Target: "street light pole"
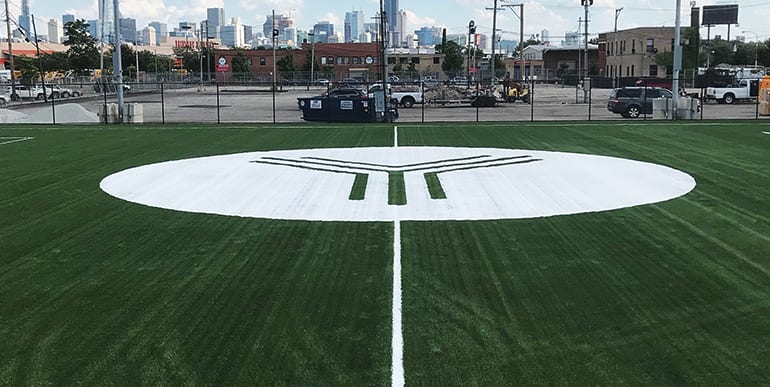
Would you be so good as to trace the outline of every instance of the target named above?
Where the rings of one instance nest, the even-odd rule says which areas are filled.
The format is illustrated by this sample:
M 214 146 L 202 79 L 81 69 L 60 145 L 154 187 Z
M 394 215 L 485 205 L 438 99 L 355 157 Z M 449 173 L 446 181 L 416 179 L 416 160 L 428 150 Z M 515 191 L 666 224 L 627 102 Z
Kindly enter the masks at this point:
M 755 37 L 755 52 L 754 69 L 756 69 L 758 65 L 758 60 L 757 62 L 758 56 L 758 40 L 759 42 L 758 36 L 755 32 L 751 31 L 741 31 L 744 33 L 750 33 L 754 35 Z
M 310 86 L 314 81 L 314 61 L 315 63 L 314 56 L 314 32 L 311 32 L 307 34 L 310 36 L 311 40 L 311 73 L 310 80 L 308 83 L 307 90 L 309 90 Z
M 625 8 L 622 7 L 615 10 L 614 28 L 613 41 L 613 48 L 612 53 L 614 57 L 619 51 L 617 45 L 617 25 L 618 19 L 620 12 Z M 619 65 L 615 64 L 615 69 L 614 73 L 615 77 L 615 88 L 619 87 L 619 75 L 617 70 Z M 621 69 L 622 71 L 622 66 Z

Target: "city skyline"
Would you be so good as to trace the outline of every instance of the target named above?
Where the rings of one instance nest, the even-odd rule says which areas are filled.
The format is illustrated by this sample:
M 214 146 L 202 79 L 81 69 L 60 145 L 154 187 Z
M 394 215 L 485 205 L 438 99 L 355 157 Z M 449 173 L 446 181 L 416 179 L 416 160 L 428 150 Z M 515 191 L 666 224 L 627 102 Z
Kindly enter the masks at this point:
M 343 33 L 346 12 L 362 11 L 369 23 L 379 10 L 379 0 L 339 0 L 332 6 L 318 2 L 298 0 L 122 0 L 120 6 L 123 17 L 137 19 L 137 29 L 141 30 L 154 20 L 172 26 L 184 21 L 199 23 L 207 18 L 207 8 L 224 8 L 226 24 L 233 17 L 240 17 L 242 24 L 260 27 L 274 8 L 277 14 L 291 15 L 298 30 L 309 31 L 319 21 L 329 21 L 339 33 Z M 492 30 L 492 0 L 480 2 L 469 0 L 443 1 L 441 7 L 436 7 L 436 1 L 393 0 L 406 18 L 405 34 L 412 34 L 423 27 L 446 28 L 448 34 L 466 34 L 469 19 L 475 21 L 478 33 L 491 35 Z M 673 26 L 675 18 L 674 2 L 661 7 L 659 1 L 647 0 L 628 1 L 612 0 L 591 6 L 589 34 L 593 36 L 613 30 L 616 8 L 625 8 L 618 15 L 618 28 L 622 30 L 642 26 Z M 552 41 L 559 43 L 567 32 L 583 31 L 577 19 L 584 16 L 578 0 L 544 0 L 540 1 L 525 1 L 525 39 L 548 30 Z M 44 23 L 51 19 L 61 19 L 63 14 L 74 14 L 78 19 L 93 20 L 99 17 L 98 0 L 70 0 L 63 4 L 60 0 L 9 0 L 11 19 L 16 23 L 20 21 L 22 2 L 28 2 L 37 23 Z M 759 0 L 734 2 L 740 5 L 739 24 L 731 27 L 730 37 L 743 36 L 749 41 L 770 39 L 770 28 L 764 20 L 770 20 L 770 2 Z M 518 40 L 519 18 L 508 8 L 498 11 L 497 29 L 502 39 Z M 689 26 L 689 2 L 682 2 L 682 26 Z M 719 26 L 711 29 L 711 35 L 727 36 L 727 26 Z M 717 4 L 718 0 L 697 1 L 697 6 Z

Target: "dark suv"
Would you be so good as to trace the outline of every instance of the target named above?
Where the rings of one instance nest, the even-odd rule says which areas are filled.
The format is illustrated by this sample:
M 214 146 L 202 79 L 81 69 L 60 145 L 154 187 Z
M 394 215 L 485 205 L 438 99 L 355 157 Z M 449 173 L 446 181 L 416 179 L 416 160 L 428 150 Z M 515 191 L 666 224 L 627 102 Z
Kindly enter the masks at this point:
M 668 89 L 655 87 L 624 87 L 626 88 L 614 89 L 610 94 L 607 106 L 608 110 L 613 113 L 620 114 L 626 118 L 637 118 L 643 114 L 652 114 L 652 100 L 658 98 L 673 98 L 672 92 Z

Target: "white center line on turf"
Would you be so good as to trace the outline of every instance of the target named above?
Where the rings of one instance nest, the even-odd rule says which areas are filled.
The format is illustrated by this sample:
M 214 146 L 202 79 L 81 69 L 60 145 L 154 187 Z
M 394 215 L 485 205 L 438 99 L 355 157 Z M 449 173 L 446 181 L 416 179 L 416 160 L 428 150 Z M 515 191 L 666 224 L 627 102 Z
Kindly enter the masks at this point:
M 398 127 L 396 126 L 394 126 L 394 147 L 398 147 Z
M 405 379 L 403 363 L 403 343 L 402 320 L 401 267 L 401 229 L 400 220 L 395 220 L 394 225 L 393 252 L 394 253 L 393 272 L 393 289 L 392 312 L 393 319 L 392 332 L 392 387 L 401 387 L 405 385 Z
M 30 140 L 34 138 L 35 137 L 0 137 L 0 145 L 4 145 L 18 142 Z M 7 141 L 2 141 L 4 140 L 9 140 Z
M 392 311 L 392 374 L 391 379 L 393 387 L 403 387 L 405 384 L 405 376 L 403 362 L 403 347 L 404 345 L 402 327 L 402 299 L 401 276 L 401 225 L 398 216 L 395 216 L 393 242 L 393 288 Z M 398 127 L 394 125 L 394 147 L 398 148 Z M 396 205 L 395 210 L 399 211 Z

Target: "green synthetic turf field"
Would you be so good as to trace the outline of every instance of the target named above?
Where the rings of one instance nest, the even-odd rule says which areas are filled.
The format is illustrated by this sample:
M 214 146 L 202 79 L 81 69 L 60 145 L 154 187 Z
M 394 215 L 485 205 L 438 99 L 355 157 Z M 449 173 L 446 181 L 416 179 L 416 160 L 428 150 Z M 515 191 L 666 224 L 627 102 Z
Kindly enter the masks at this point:
M 393 126 L 145 126 L 137 128 L 63 127 L 18 127 L 2 125 L 0 133 L 0 201 L 0 385 L 389 385 L 391 381 L 391 308 L 393 265 L 393 223 L 279 221 L 176 212 L 120 201 L 99 190 L 101 178 L 126 168 L 167 160 L 250 151 L 324 147 L 393 146 Z M 667 165 L 693 175 L 698 185 L 688 195 L 666 202 L 612 211 L 536 219 L 463 222 L 402 222 L 402 258 L 404 368 L 407 385 L 520 385 L 543 384 L 606 385 L 761 385 L 770 378 L 770 162 L 770 125 L 750 122 L 684 124 L 612 123 L 399 125 L 399 144 L 552 150 L 615 156 Z

